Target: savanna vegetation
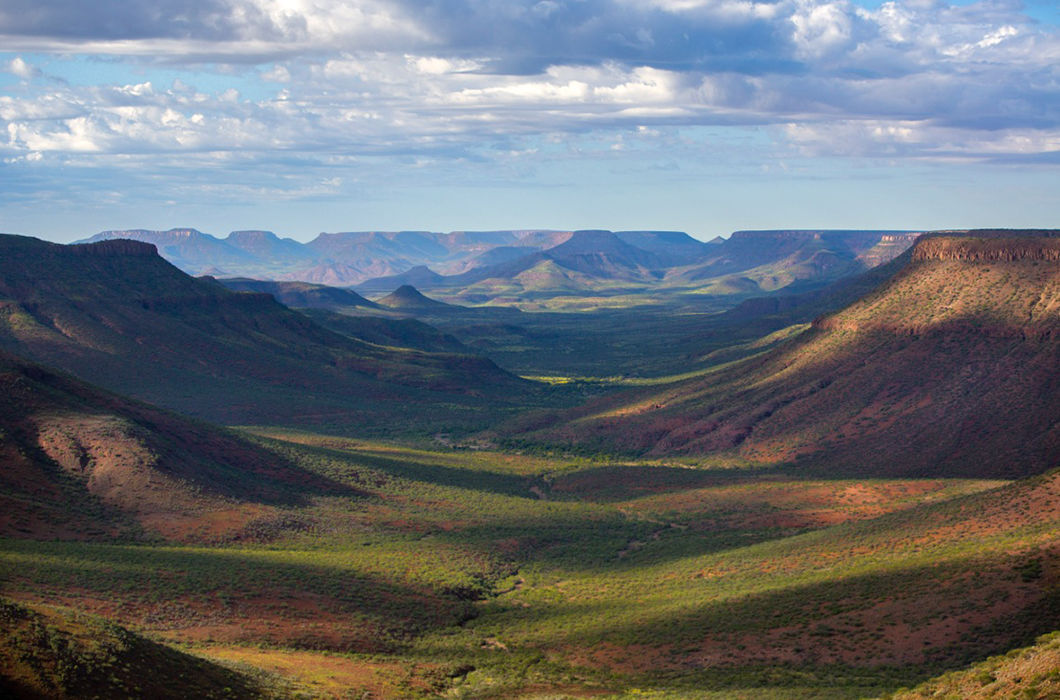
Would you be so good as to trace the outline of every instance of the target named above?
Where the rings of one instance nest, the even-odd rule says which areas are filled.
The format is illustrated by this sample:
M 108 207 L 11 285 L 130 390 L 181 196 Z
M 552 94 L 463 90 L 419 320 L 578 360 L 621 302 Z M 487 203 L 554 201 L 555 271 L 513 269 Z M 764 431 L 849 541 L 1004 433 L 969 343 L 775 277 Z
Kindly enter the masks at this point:
M 217 428 L 91 386 L 74 376 L 0 353 L 0 691 L 22 697 L 659 698 L 1052 697 L 1058 684 L 1055 630 L 1060 629 L 1060 472 L 1056 468 L 1056 241 L 1016 246 L 988 237 L 970 246 L 937 241 L 893 263 L 896 269 L 824 290 L 745 304 L 722 313 L 711 294 L 670 306 L 545 315 L 427 305 L 415 313 L 337 307 L 301 316 L 256 295 L 234 299 L 213 281 L 184 279 L 163 267 L 170 303 L 84 288 L 71 271 L 31 294 L 16 275 L 5 282 L 3 347 L 49 349 L 73 370 L 97 356 L 138 369 L 159 345 L 135 334 L 141 321 L 205 353 L 181 390 L 204 406 L 219 394 L 241 427 Z M 246 338 L 193 331 L 206 322 L 255 330 L 274 345 L 253 345 L 255 361 L 227 366 Z M 173 352 L 154 370 L 122 376 L 129 383 L 178 374 L 190 357 Z M 466 353 L 487 347 L 496 364 Z M 294 291 L 342 299 L 314 288 Z M 350 369 L 364 347 L 366 365 Z

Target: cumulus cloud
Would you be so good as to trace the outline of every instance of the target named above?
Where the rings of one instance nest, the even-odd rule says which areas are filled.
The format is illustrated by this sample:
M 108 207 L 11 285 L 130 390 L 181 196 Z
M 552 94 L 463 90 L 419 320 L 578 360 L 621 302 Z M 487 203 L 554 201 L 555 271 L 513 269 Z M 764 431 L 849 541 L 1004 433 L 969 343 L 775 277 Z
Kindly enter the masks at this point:
M 10 55 L 5 70 L 28 84 L 17 97 L 0 94 L 0 156 L 10 163 L 52 157 L 112 158 L 164 153 L 258 160 L 278 150 L 305 163 L 336 163 L 334 159 L 384 156 L 428 163 L 548 156 L 546 142 L 559 136 L 603 132 L 602 142 L 625 149 L 663 128 L 768 125 L 778 153 L 933 159 L 1001 159 L 1055 152 L 1060 121 L 1060 33 L 1056 26 L 1032 22 L 1014 0 L 984 0 L 960 7 L 941 0 L 891 0 L 868 10 L 845 0 L 579 0 L 238 0 L 118 0 L 92 5 L 76 0 L 9 0 L 0 7 L 0 38 L 8 51 L 101 56 L 141 76 L 121 83 L 50 82 L 21 56 Z M 179 79 L 155 77 L 159 65 L 182 72 Z M 197 88 L 195 75 L 210 85 Z
M 22 79 L 28 79 L 36 77 L 40 75 L 40 71 L 20 57 L 16 57 L 7 62 L 5 67 L 6 71 Z

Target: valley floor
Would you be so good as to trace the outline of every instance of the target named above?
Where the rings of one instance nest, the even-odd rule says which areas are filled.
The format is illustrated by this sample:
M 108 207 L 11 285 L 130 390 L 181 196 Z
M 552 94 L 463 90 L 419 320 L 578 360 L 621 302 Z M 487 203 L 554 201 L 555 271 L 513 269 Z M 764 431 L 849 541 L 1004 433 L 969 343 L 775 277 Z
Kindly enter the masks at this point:
M 1017 482 L 945 479 L 849 480 L 808 479 L 785 470 L 748 470 L 666 461 L 611 462 L 477 450 L 425 449 L 282 430 L 258 429 L 244 431 L 267 449 L 355 495 L 315 495 L 279 504 L 233 500 L 211 504 L 181 520 L 150 522 L 135 539 L 80 542 L 0 540 L 0 595 L 51 617 L 68 608 L 95 615 L 245 679 L 228 694 L 375 698 L 421 697 L 482 698 L 635 697 L 666 698 L 851 698 L 883 696 L 1032 641 L 1060 621 L 1060 475 L 1053 473 Z M 70 674 L 36 664 L 7 617 L 0 616 L 2 664 L 49 694 L 61 695 Z

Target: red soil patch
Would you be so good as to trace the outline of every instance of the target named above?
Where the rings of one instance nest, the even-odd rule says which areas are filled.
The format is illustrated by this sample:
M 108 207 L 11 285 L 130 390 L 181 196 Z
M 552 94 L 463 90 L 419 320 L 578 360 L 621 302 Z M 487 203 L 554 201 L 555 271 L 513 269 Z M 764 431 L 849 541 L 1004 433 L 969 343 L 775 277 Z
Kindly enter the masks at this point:
M 433 689 L 429 677 L 438 667 L 427 664 L 412 664 L 288 649 L 264 649 L 251 647 L 210 645 L 199 649 L 194 652 L 206 658 L 246 664 L 283 677 L 297 686 L 294 690 L 311 693 L 313 697 L 330 698 L 360 698 L 367 700 L 407 697 L 410 692 L 428 693 Z
M 377 652 L 386 650 L 385 633 L 378 622 L 366 619 L 340 602 L 306 591 L 277 591 L 271 595 L 228 596 L 224 601 L 214 597 L 191 596 L 155 603 L 146 603 L 102 595 L 94 591 L 66 588 L 60 592 L 43 590 L 32 593 L 10 589 L 3 593 L 14 600 L 64 606 L 92 613 L 138 630 L 178 642 L 244 644 L 262 642 L 305 649 L 347 652 Z M 401 602 L 411 609 L 434 608 L 438 603 L 427 598 L 406 597 Z

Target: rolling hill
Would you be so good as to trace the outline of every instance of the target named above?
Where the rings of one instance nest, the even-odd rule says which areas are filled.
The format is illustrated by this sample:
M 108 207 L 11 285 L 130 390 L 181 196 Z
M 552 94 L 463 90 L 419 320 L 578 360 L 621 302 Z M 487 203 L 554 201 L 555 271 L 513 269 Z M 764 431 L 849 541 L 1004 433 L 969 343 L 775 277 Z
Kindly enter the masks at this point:
M 1060 458 L 1060 243 L 1054 232 L 983 231 L 921 238 L 902 270 L 875 291 L 837 313 L 818 319 L 807 333 L 776 350 L 696 378 L 642 391 L 632 398 L 609 398 L 566 416 L 532 437 L 562 444 L 617 448 L 652 455 L 726 455 L 738 462 L 757 464 L 794 463 L 802 467 L 865 475 L 929 475 L 1017 477 L 1053 467 Z
M 276 302 L 269 294 L 231 292 L 212 280 L 191 278 L 157 256 L 153 246 L 124 239 L 85 245 L 60 246 L 25 237 L 5 236 L 0 237 L 0 348 L 67 371 L 100 386 L 185 413 L 224 423 L 298 422 L 408 426 L 429 415 L 444 421 L 447 412 L 414 411 L 413 406 L 452 406 L 467 419 L 475 417 L 483 396 L 490 395 L 510 406 L 525 396 L 528 385 L 481 358 L 378 346 L 327 329 Z

